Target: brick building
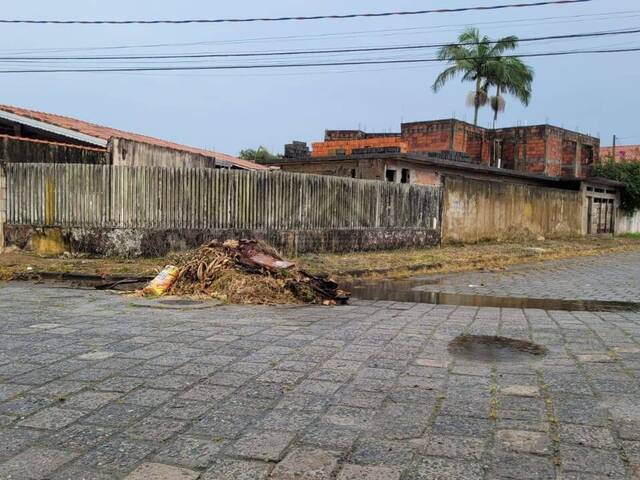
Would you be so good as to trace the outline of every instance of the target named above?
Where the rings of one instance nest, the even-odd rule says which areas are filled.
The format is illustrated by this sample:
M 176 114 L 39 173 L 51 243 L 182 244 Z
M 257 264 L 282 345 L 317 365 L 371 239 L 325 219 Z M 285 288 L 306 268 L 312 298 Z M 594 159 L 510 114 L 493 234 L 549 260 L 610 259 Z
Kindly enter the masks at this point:
M 383 179 L 400 182 L 433 184 L 438 179 L 434 176 L 433 161 L 426 169 L 419 166 L 420 158 L 432 160 L 436 159 L 544 175 L 550 177 L 584 178 L 589 175 L 591 166 L 599 159 L 600 139 L 549 125 L 517 127 L 492 130 L 476 126 L 454 119 L 442 120 L 407 123 L 402 124 L 400 133 L 369 133 L 357 130 L 326 130 L 324 141 L 313 143 L 310 153 L 300 141 L 285 147 L 285 159 L 276 163 L 286 170 L 346 176 L 368 179 Z M 388 154 L 408 154 L 413 161 L 413 166 L 386 165 L 381 171 L 380 164 L 373 157 Z M 358 161 L 366 156 L 366 162 Z
M 615 150 L 615 160 L 617 163 L 624 162 L 640 162 L 640 145 L 618 145 Z M 603 162 L 613 159 L 613 147 L 601 147 L 600 152 L 600 160 Z

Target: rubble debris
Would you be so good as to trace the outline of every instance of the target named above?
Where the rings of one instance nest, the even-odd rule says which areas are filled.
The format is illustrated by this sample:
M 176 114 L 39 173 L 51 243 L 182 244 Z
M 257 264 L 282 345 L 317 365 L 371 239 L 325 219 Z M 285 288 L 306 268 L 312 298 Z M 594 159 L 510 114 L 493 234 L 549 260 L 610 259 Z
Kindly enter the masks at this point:
M 195 250 L 174 256 L 170 259 L 177 272 L 174 280 L 164 293 L 175 296 L 203 296 L 237 304 L 285 304 L 294 303 L 343 304 L 348 301 L 350 294 L 340 289 L 337 283 L 325 276 L 314 276 L 306 271 L 295 268 L 295 264 L 282 258 L 276 250 L 263 242 L 254 240 L 242 240 L 221 242 L 215 241 L 206 244 Z

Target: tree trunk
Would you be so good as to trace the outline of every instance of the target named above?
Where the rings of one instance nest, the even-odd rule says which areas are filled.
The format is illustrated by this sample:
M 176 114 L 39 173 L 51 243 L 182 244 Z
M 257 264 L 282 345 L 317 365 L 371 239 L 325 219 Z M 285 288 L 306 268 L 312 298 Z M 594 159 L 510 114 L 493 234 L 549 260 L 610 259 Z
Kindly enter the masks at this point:
M 499 107 L 499 102 L 501 90 L 499 84 L 496 88 L 497 93 L 496 94 L 496 102 L 497 102 L 495 106 L 494 113 L 493 129 L 495 129 L 497 124 Z
M 478 103 L 481 86 L 481 79 L 478 75 L 478 77 L 476 81 L 476 89 L 474 103 L 474 126 L 477 126 L 478 122 L 479 102 Z

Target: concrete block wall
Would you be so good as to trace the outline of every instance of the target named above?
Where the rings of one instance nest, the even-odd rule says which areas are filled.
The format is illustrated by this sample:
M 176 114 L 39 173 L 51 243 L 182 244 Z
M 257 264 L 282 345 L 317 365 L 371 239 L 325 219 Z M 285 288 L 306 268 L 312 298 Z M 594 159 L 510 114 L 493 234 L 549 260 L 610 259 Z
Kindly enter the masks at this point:
M 560 190 L 537 186 L 454 177 L 446 177 L 444 183 L 442 212 L 442 243 L 470 243 L 484 241 L 499 241 L 535 239 L 540 237 L 551 238 L 577 237 L 583 234 L 582 221 L 583 202 L 582 193 L 578 191 Z

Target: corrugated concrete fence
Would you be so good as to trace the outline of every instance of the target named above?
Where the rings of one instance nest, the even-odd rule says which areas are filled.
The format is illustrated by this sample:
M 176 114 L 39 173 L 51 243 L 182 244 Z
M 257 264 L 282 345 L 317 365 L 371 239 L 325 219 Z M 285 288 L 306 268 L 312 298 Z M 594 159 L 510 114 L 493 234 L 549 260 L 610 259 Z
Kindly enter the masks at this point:
M 250 172 L 229 170 L 54 164 L 11 164 L 6 165 L 7 184 L 7 238 L 15 244 L 24 244 L 35 235 L 46 235 L 47 229 L 55 229 L 69 248 L 103 254 L 138 255 L 163 255 L 172 250 L 192 247 L 213 238 L 231 238 L 250 235 L 264 238 L 287 251 L 342 251 L 436 244 L 439 240 L 439 210 L 441 193 L 439 188 L 270 171 Z
M 456 242 L 471 243 L 488 240 L 519 240 L 539 237 L 552 238 L 579 236 L 583 234 L 582 222 L 583 200 L 581 192 L 540 187 L 529 185 L 478 180 L 454 177 L 444 179 L 442 242 Z
M 0 163 L 0 252 L 2 252 L 5 242 L 4 227 L 6 220 L 6 179 L 4 166 Z

